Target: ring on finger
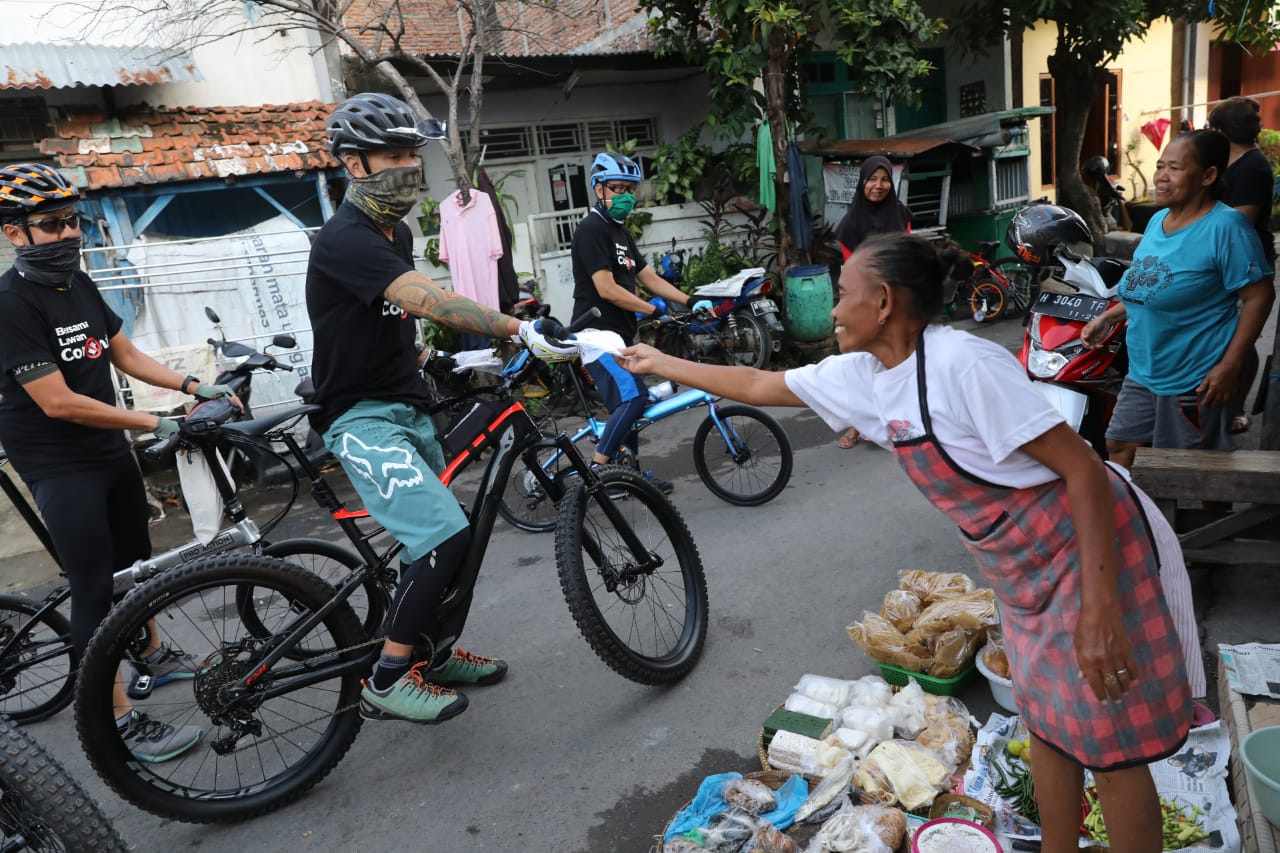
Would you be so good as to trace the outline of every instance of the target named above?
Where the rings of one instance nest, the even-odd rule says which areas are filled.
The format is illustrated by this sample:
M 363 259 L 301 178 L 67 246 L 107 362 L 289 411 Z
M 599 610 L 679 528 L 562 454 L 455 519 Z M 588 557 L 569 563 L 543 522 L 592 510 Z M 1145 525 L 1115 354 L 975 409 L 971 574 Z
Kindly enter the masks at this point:
M 1125 668 L 1117 669 L 1115 674 L 1118 676 L 1128 675 L 1129 671 Z
M 1114 684 L 1118 682 L 1117 675 L 1113 673 L 1109 673 L 1103 676 L 1103 681 L 1108 684 Z

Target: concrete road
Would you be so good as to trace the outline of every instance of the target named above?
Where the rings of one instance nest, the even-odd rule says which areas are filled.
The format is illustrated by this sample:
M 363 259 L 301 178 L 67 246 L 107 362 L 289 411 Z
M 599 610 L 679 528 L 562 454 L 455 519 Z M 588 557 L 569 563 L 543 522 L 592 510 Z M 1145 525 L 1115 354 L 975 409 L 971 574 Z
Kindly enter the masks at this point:
M 331 775 L 299 802 L 278 812 L 237 826 L 194 826 L 162 820 L 123 803 L 92 774 L 80 749 L 69 712 L 30 728 L 96 795 L 123 835 L 140 851 L 378 851 L 644 853 L 708 773 L 759 769 L 756 744 L 762 722 L 805 672 L 852 678 L 875 671 L 843 630 L 894 586 L 899 568 L 975 571 L 949 523 L 906 480 L 891 455 L 865 445 L 842 451 L 824 425 L 808 412 L 779 410 L 796 451 L 792 483 L 774 502 L 758 508 L 737 508 L 710 496 L 693 472 L 689 446 L 699 415 L 668 420 L 645 433 L 646 464 L 677 483 L 673 498 L 694 534 L 706 569 L 710 596 L 710 629 L 702 660 L 692 674 L 674 688 L 648 688 L 625 681 L 596 659 L 570 618 L 557 582 L 552 538 L 516 531 L 498 524 L 465 638 L 465 647 L 509 660 L 512 672 L 504 683 L 470 691 L 471 705 L 461 717 L 435 728 L 392 722 L 366 723 L 352 750 Z M 1219 640 L 1263 639 L 1279 584 L 1257 572 L 1241 570 L 1203 580 L 1201 593 L 1230 620 L 1207 628 Z M 981 677 L 961 697 L 981 720 L 995 707 Z M 296 517 L 296 534 L 333 536 L 331 525 L 316 513 Z M 1013 347 L 1022 329 L 1013 323 L 982 327 L 981 332 Z

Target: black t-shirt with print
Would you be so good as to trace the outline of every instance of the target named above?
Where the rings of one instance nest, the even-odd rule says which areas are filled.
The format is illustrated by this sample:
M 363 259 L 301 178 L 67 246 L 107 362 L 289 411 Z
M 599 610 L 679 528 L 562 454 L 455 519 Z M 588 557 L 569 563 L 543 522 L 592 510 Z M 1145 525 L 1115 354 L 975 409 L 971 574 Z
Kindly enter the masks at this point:
M 385 289 L 404 273 L 414 270 L 411 232 L 405 223 L 398 223 L 391 242 L 370 219 L 353 206 L 345 202 L 315 236 L 310 252 L 306 283 L 306 299 L 314 336 L 312 372 L 316 390 L 315 401 L 323 409 L 312 416 L 313 427 L 322 432 L 353 404 L 367 399 L 425 405 L 432 399 L 417 367 L 414 317 L 383 298 Z
M 41 363 L 56 365 L 71 391 L 114 406 L 117 401 L 110 368 L 109 341 L 121 329 L 122 321 L 106 304 L 93 281 L 83 272 L 76 271 L 68 288 L 59 289 L 26 280 L 12 268 L 0 277 L 0 441 L 23 479 L 33 480 L 106 464 L 130 452 L 122 430 L 96 428 L 46 416 L 14 376 L 24 368 Z
M 638 325 L 634 311 L 618 307 L 600 296 L 591 277 L 596 271 L 609 270 L 617 284 L 633 293 L 637 293 L 637 275 L 646 265 L 646 261 L 623 224 L 609 219 L 593 207 L 577 227 L 572 239 L 572 267 L 574 279 L 574 302 L 572 318 L 563 318 L 566 323 L 593 307 L 601 309 L 601 319 L 590 324 L 592 328 L 605 329 L 619 333 L 628 344 L 634 340 Z
M 1261 208 L 1261 219 L 1255 226 L 1268 262 L 1276 260 L 1276 248 L 1273 234 L 1270 229 L 1271 207 L 1273 198 L 1274 180 L 1269 162 L 1261 151 L 1255 148 L 1245 153 L 1227 168 L 1225 178 L 1227 189 L 1223 202 L 1232 207 L 1255 205 Z

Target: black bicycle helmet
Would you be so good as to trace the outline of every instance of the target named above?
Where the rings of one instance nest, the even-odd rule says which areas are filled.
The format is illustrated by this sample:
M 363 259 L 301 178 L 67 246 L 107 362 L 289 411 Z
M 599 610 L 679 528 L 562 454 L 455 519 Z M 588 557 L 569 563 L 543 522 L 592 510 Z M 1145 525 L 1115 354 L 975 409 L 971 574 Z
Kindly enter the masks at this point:
M 420 118 L 408 104 L 397 98 L 381 93 L 360 93 L 349 98 L 338 105 L 325 121 L 330 151 L 337 157 L 346 152 L 374 151 L 392 148 L 415 148 L 423 146 L 433 139 L 440 139 L 446 136 L 446 123 L 437 120 Z
M 1108 158 L 1101 156 L 1096 156 L 1088 158 L 1082 165 L 1081 171 L 1084 176 L 1096 179 L 1099 179 L 1110 174 L 1110 164 Z
M 23 218 L 43 208 L 57 208 L 72 204 L 80 199 L 80 193 L 76 186 L 59 171 L 47 165 L 36 163 L 18 163 L 0 167 L 0 218 L 6 221 Z
M 1053 260 L 1055 248 L 1083 244 L 1092 245 L 1092 235 L 1085 221 L 1076 212 L 1064 207 L 1048 204 L 1036 204 L 1024 208 L 1017 213 L 1008 226 L 1005 239 L 1006 245 L 1023 261 L 1033 264 L 1047 263 Z

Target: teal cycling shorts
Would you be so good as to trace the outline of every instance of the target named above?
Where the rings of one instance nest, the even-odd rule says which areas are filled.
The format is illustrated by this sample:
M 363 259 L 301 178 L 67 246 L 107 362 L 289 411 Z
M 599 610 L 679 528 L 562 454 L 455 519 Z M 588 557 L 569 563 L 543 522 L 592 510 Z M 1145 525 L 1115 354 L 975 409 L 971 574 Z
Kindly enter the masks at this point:
M 408 563 L 427 555 L 446 540 L 467 527 L 468 521 L 455 496 L 437 479 L 446 464 L 430 417 L 409 404 L 380 401 L 361 401 L 339 416 L 322 436 L 326 446 L 340 462 L 372 518 L 404 545 L 404 556 Z

